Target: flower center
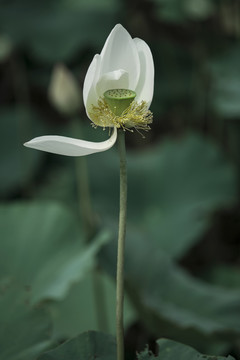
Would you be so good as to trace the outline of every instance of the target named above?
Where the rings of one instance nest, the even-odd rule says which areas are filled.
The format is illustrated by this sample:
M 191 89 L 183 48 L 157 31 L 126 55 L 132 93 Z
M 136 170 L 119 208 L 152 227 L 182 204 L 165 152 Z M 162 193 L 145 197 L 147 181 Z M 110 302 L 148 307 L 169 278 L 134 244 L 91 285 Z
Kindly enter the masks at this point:
M 128 108 L 135 98 L 136 97 L 136 93 L 134 91 L 126 89 L 110 89 L 112 90 L 108 90 L 104 93 L 104 97 L 109 107 L 113 113 L 117 116 L 121 116 L 124 111 Z
M 89 112 L 90 119 L 93 121 L 93 126 L 110 127 L 115 127 L 124 129 L 128 129 L 133 132 L 132 128 L 148 131 L 150 129 L 149 124 L 151 124 L 153 116 L 151 112 L 148 108 L 148 105 L 144 100 L 139 103 L 135 101 L 136 94 L 134 91 L 126 89 L 111 89 L 104 92 L 104 97 L 100 97 L 96 106 L 94 104 Z

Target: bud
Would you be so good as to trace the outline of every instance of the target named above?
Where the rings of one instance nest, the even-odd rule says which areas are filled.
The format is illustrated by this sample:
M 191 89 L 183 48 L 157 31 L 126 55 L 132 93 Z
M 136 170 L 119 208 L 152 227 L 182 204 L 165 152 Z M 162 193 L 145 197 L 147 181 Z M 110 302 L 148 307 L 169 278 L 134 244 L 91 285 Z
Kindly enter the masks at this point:
M 75 115 L 79 110 L 81 106 L 81 93 L 78 84 L 76 80 L 70 71 L 64 66 L 64 65 L 60 64 L 55 66 L 52 75 L 50 82 L 48 94 L 51 102 L 59 112 L 63 113 L 64 115 L 71 116 Z
M 6 60 L 10 55 L 12 51 L 13 45 L 10 38 L 6 35 L 0 35 L 0 62 L 2 62 Z

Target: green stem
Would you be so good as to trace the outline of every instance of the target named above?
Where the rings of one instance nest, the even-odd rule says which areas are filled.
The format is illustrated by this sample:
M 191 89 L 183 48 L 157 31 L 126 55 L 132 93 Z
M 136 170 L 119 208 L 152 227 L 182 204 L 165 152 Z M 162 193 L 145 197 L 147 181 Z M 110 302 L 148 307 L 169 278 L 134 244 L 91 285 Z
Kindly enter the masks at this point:
M 93 210 L 91 198 L 89 181 L 88 172 L 87 159 L 84 157 L 78 157 L 74 159 L 75 161 L 76 176 L 77 182 L 77 190 L 79 211 L 80 213 L 87 242 L 91 241 L 97 230 L 96 218 Z M 80 121 L 77 117 L 76 119 L 73 118 L 71 123 L 73 136 L 81 138 L 81 130 Z
M 127 173 L 126 158 L 125 139 L 125 135 L 124 131 L 120 130 L 118 132 L 119 158 L 120 156 L 120 202 L 119 221 L 118 244 L 117 262 L 116 291 L 116 327 L 117 349 L 117 360 L 124 360 L 124 329 L 123 318 L 124 296 L 124 251 L 125 247 L 126 225 L 127 203 Z
M 76 163 L 77 182 L 79 199 L 79 203 L 80 211 L 87 240 L 90 241 L 93 237 L 96 232 L 96 226 L 94 212 L 92 207 L 89 184 L 87 162 L 85 157 L 80 157 L 75 159 Z
M 97 223 L 95 214 L 92 206 L 91 195 L 88 172 L 88 166 L 86 157 L 79 157 L 75 159 L 77 186 L 79 210 L 83 224 L 87 242 L 91 242 L 93 238 L 97 231 Z M 96 267 L 93 276 L 93 291 L 95 303 L 96 310 L 97 324 L 99 330 L 106 332 L 108 332 L 108 317 L 107 310 L 105 289 L 103 284 L 102 279 L 99 275 L 100 269 Z M 81 131 L 79 119 L 72 119 L 72 130 L 74 134 L 81 138 Z

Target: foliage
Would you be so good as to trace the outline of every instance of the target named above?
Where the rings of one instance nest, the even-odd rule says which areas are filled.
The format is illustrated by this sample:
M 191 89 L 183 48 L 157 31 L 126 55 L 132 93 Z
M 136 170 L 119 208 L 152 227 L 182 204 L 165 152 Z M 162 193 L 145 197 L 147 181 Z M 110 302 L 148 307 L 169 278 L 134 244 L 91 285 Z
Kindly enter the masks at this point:
M 40 308 L 33 308 L 29 306 L 29 295 L 28 290 L 23 288 L 16 282 L 1 287 L 0 305 L 1 315 L 0 342 L 0 355 L 2 360 L 19 360 L 23 359 L 30 360 L 36 357 L 41 352 L 47 349 L 51 344 L 50 334 L 51 328 L 51 323 L 49 317 L 44 309 Z
M 39 360 L 57 359 L 59 360 L 69 358 L 73 360 L 81 358 L 88 359 L 94 357 L 95 359 L 108 360 L 115 359 L 116 357 L 115 341 L 113 337 L 102 333 L 92 332 L 93 331 L 84 333 L 77 337 L 61 345 L 57 348 L 46 353 L 39 357 Z M 157 340 L 158 350 L 158 354 L 156 357 L 152 352 L 147 349 L 137 355 L 138 360 L 158 359 L 173 360 L 177 358 L 180 360 L 193 360 L 197 359 L 218 360 L 222 360 L 226 359 L 230 360 L 234 360 L 234 358 L 230 356 L 226 357 L 218 356 L 210 356 L 201 354 L 192 348 L 188 346 L 169 340 L 161 339 Z
M 158 350 L 159 348 L 158 356 L 156 357 L 147 350 L 144 352 L 138 355 L 138 359 L 141 360 L 154 359 L 161 360 L 159 359 L 169 360 L 178 358 L 180 360 L 195 360 L 199 359 L 214 360 L 222 359 L 234 360 L 234 358 L 230 356 L 225 357 L 219 356 L 213 356 L 209 355 L 201 354 L 192 348 L 188 346 L 169 340 L 165 339 L 159 339 L 161 340 L 157 340 Z
M 39 360 L 56 359 L 60 360 L 62 359 L 71 358 L 72 360 L 76 360 L 80 358 L 89 359 L 93 358 L 101 360 L 112 360 L 116 359 L 116 347 L 115 340 L 112 336 L 99 333 L 95 332 L 87 332 L 67 342 L 55 349 L 41 356 L 40 356 Z
M 63 0 L 59 1 L 1 0 L 0 5 L 0 209 L 0 358 L 4 360 L 69 359 L 94 357 L 101 360 L 115 358 L 115 280 L 119 182 L 119 167 L 116 149 L 87 157 L 84 161 L 52 155 L 24 148 L 21 144 L 33 137 L 51 133 L 100 141 L 108 138 L 108 132 L 92 128 L 82 107 L 74 119 L 58 112 L 48 99 L 48 88 L 55 63 L 64 62 L 75 77 L 80 90 L 87 69 L 94 54 L 99 52 L 109 31 L 117 22 L 121 22 L 132 35 L 146 40 L 152 51 L 156 68 L 154 100 L 151 106 L 154 116 L 152 130 L 143 135 L 126 131 L 128 166 L 128 216 L 125 276 L 127 297 L 125 310 L 126 358 L 151 359 L 238 359 L 240 350 L 239 221 L 240 126 L 240 77 L 239 66 L 240 8 L 238 0 L 146 0 L 126 2 L 105 0 Z M 81 179 L 87 180 L 91 192 L 90 221 L 85 195 L 81 190 Z

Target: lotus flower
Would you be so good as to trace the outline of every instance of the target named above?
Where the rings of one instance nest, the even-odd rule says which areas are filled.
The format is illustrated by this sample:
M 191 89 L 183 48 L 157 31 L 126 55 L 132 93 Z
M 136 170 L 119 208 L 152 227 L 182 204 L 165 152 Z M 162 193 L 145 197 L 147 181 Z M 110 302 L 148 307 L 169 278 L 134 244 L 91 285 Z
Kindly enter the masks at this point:
M 52 153 L 70 156 L 82 156 L 107 150 L 113 146 L 117 138 L 117 128 L 130 129 L 134 128 L 147 130 L 152 120 L 152 114 L 149 110 L 153 95 L 154 77 L 154 66 L 151 52 L 147 44 L 142 40 L 137 38 L 133 39 L 123 26 L 117 24 L 110 33 L 100 54 L 95 55 L 90 65 L 85 78 L 83 89 L 83 97 L 84 103 L 88 117 L 92 122 L 93 126 L 112 127 L 113 131 L 111 136 L 108 140 L 101 142 L 92 142 L 60 136 L 44 136 L 38 137 L 24 144 L 25 146 Z

